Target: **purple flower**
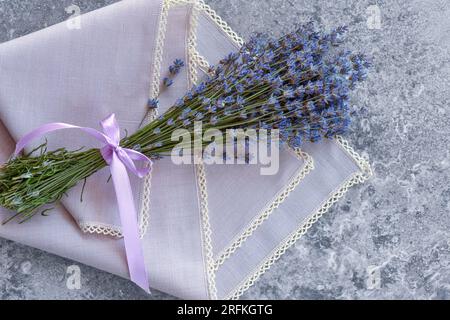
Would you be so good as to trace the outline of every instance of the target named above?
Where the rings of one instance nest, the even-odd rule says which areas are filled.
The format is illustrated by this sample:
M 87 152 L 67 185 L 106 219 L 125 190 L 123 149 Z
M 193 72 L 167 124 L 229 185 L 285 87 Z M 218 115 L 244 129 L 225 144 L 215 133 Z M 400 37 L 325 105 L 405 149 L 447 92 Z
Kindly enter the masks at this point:
M 212 116 L 210 119 L 210 124 L 212 125 L 216 125 L 218 123 L 218 119 L 217 116 Z
M 157 109 L 159 105 L 159 101 L 156 99 L 149 99 L 147 102 L 147 107 L 150 109 Z
M 169 87 L 173 84 L 173 80 L 169 78 L 165 77 L 163 80 L 163 82 L 164 86 Z
M 197 114 L 196 112 L 195 119 L 198 120 L 202 120 L 204 118 L 204 114 L 202 112 L 198 112 Z
M 175 75 L 177 75 L 180 71 L 183 66 L 184 68 L 184 62 L 180 59 L 176 59 L 173 63 L 169 68 L 169 70 L 170 74 Z

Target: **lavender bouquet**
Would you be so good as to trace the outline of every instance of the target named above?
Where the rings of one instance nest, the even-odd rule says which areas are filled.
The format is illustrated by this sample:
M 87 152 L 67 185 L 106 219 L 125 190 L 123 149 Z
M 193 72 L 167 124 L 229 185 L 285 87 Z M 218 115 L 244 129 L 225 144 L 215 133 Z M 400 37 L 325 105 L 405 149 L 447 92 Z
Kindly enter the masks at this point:
M 181 97 L 166 113 L 133 134 L 119 141 L 121 147 L 137 150 L 152 159 L 158 159 L 169 154 L 177 143 L 170 138 L 175 129 L 184 128 L 194 135 L 194 121 L 201 121 L 205 130 L 212 128 L 222 131 L 243 128 L 279 130 L 279 139 L 293 148 L 299 148 L 304 141 L 316 142 L 346 132 L 350 122 L 350 113 L 348 103 L 349 92 L 360 81 L 364 80 L 370 65 L 363 55 L 334 49 L 342 43 L 346 27 L 341 27 L 329 33 L 318 32 L 309 24 L 277 39 L 262 34 L 254 35 L 237 53 L 231 53 L 209 72 L 210 76 Z M 16 212 L 8 221 L 16 217 L 22 222 L 36 214 L 43 205 L 56 202 L 71 188 L 107 165 L 99 149 L 71 151 L 64 149 L 48 151 L 44 144 L 27 154 L 15 157 L 0 168 L 0 205 Z M 178 59 L 170 69 L 170 74 L 176 74 L 183 65 Z M 148 108 L 158 108 L 158 100 L 149 100 Z M 162 83 L 169 87 L 173 80 L 167 77 Z

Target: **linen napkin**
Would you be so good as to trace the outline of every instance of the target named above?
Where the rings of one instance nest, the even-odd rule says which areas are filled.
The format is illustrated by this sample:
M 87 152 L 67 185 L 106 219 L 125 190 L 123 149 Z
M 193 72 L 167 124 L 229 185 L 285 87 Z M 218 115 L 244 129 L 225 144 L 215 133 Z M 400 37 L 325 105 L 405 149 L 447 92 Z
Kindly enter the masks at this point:
M 139 220 L 149 279 L 152 287 L 178 297 L 194 299 L 238 298 L 335 202 L 354 184 L 363 182 L 370 174 L 370 166 L 339 136 L 335 141 L 306 145 L 300 150 L 282 149 L 280 156 L 280 168 L 277 174 L 265 176 L 260 174 L 261 165 L 174 165 L 168 157 L 155 162 L 150 176 L 143 181 L 132 177 L 135 200 L 140 212 Z M 29 130 L 48 122 L 64 122 L 97 128 L 98 122 L 112 112 L 116 114 L 122 129 L 134 132 L 147 112 L 146 105 L 148 98 L 158 96 L 161 103 L 159 114 L 163 112 L 194 83 L 202 77 L 210 64 L 216 63 L 226 54 L 238 49 L 243 41 L 213 10 L 201 1 L 184 0 L 147 1 L 143 0 L 125 0 L 81 16 L 81 29 L 68 29 L 65 22 L 0 45 L 0 120 L 1 161 L 7 159 L 13 150 L 14 142 Z M 80 199 L 81 186 L 75 187 L 47 217 L 38 215 L 27 223 L 19 225 L 14 222 L 0 228 L 0 236 L 84 263 L 124 277 L 128 277 L 118 212 L 112 184 L 107 183 L 109 171 L 103 170 L 87 180 L 82 203 Z M 75 149 L 81 146 L 98 147 L 90 138 L 67 131 L 48 136 L 49 148 L 65 147 Z M 160 83 L 172 61 L 182 58 L 187 64 L 169 89 L 163 89 Z M 0 219 L 12 214 L 0 209 Z

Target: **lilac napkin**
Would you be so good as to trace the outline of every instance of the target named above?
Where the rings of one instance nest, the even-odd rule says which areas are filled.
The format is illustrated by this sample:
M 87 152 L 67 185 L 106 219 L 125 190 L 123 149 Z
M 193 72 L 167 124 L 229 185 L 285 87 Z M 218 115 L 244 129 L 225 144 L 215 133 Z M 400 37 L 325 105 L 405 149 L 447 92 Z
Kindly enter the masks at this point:
M 200 299 L 237 298 L 246 290 L 335 202 L 354 184 L 363 182 L 370 174 L 370 166 L 341 138 L 332 141 L 306 146 L 301 150 L 282 150 L 280 157 L 280 170 L 276 175 L 262 176 L 258 165 L 175 165 L 167 158 L 155 162 L 151 175 L 144 180 L 132 179 L 149 279 L 152 287 L 182 298 Z M 146 100 L 159 95 L 161 114 L 195 82 L 202 77 L 209 64 L 214 64 L 224 55 L 239 48 L 243 41 L 203 1 L 183 0 L 146 1 L 142 0 L 126 0 L 81 16 L 81 29 L 69 29 L 65 22 L 0 45 L 0 120 L 1 161 L 9 158 L 16 140 L 30 130 L 45 123 L 57 121 L 98 128 L 98 122 L 112 112 L 116 114 L 121 127 L 131 132 L 135 131 L 146 113 Z M 118 212 L 112 185 L 107 183 L 109 170 L 103 170 L 88 180 L 82 203 L 80 198 L 81 185 L 73 189 L 48 217 L 38 216 L 21 226 L 13 222 L 0 228 L 0 236 L 87 264 L 124 277 L 128 277 Z M 89 137 L 70 131 L 48 136 L 49 148 L 64 147 L 76 149 L 81 146 L 98 147 Z M 161 89 L 160 81 L 175 58 L 181 58 L 188 63 L 169 90 Z M 0 209 L 0 219 L 12 214 Z

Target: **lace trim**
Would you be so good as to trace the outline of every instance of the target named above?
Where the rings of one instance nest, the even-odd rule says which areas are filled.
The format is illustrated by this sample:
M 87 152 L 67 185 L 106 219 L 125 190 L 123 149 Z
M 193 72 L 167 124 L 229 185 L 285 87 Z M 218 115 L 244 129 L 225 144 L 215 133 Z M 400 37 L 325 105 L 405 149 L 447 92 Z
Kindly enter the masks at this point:
M 217 25 L 224 33 L 228 35 L 231 40 L 239 47 L 240 47 L 244 44 L 244 40 L 234 31 L 232 29 L 209 5 L 205 4 L 204 0 L 198 0 L 198 5 Z
M 152 68 L 153 74 L 149 90 L 149 97 L 154 98 L 158 97 L 160 89 L 161 66 L 163 58 L 163 50 L 166 31 L 168 11 L 172 1 L 174 0 L 163 0 L 158 23 L 158 29 L 154 54 L 154 58 Z M 140 192 L 141 208 L 138 215 L 139 223 L 139 231 L 141 240 L 144 237 L 148 228 L 150 216 L 150 191 L 151 187 L 152 169 L 150 172 L 144 179 L 142 191 Z M 123 237 L 121 227 L 100 223 L 83 222 L 78 224 L 83 233 L 99 234 L 111 236 L 119 238 Z M 147 123 L 152 121 L 157 118 L 159 112 L 155 109 L 151 109 L 148 114 L 146 121 Z
M 209 295 L 212 300 L 217 300 L 217 291 L 215 278 L 216 276 L 216 270 L 214 264 L 213 254 L 212 237 L 212 231 L 209 219 L 207 184 L 206 179 L 205 168 L 203 164 L 194 165 L 195 167 L 198 187 L 200 195 L 200 207 L 202 228 L 203 232 L 202 235 L 202 239 L 204 246 L 204 250 L 206 254 L 206 268 L 208 284 L 208 289 Z
M 206 268 L 208 288 L 209 297 L 213 300 L 217 300 L 217 291 L 215 279 L 216 275 L 214 267 L 212 237 L 212 232 L 210 224 L 208 202 L 207 184 L 204 164 L 203 163 L 195 165 L 195 173 L 197 182 L 197 186 L 199 190 L 199 199 L 201 219 L 203 248 L 206 255 Z M 198 5 L 198 1 L 183 1 L 177 0 L 177 2 L 184 2 L 193 4 L 190 22 L 190 27 L 188 39 L 189 75 L 190 86 L 198 82 L 198 75 L 197 68 L 204 66 L 203 61 L 196 49 L 197 41 L 198 12 L 202 9 Z
M 236 300 L 257 281 L 285 252 L 311 228 L 313 224 L 319 220 L 329 209 L 334 204 L 343 197 L 352 186 L 362 183 L 373 175 L 369 162 L 361 156 L 349 145 L 348 141 L 338 135 L 335 140 L 352 158 L 357 164 L 360 167 L 361 171 L 354 174 L 335 192 L 322 205 L 318 210 L 314 213 L 293 233 L 282 242 L 265 261 L 261 263 L 254 273 L 245 280 L 233 291 L 227 296 L 227 299 Z
M 100 223 L 98 222 L 94 223 L 84 222 L 79 222 L 78 224 L 82 232 L 92 234 L 98 234 L 119 238 L 123 237 L 121 231 L 119 227 L 107 224 Z
M 286 187 L 278 195 L 266 208 L 259 216 L 255 218 L 241 235 L 235 239 L 229 247 L 219 254 L 217 259 L 215 260 L 214 267 L 216 270 L 245 242 L 264 221 L 268 219 L 271 214 L 283 203 L 290 194 L 299 184 L 314 168 L 314 162 L 312 157 L 307 153 L 299 149 L 292 150 L 293 152 L 298 159 L 302 159 L 305 163 L 297 172 Z
M 348 153 L 355 162 L 360 168 L 362 172 L 363 179 L 359 182 L 361 183 L 365 181 L 370 178 L 373 174 L 373 172 L 368 160 L 356 152 L 352 146 L 350 146 L 349 142 L 341 136 L 336 136 L 334 140 L 335 140 L 342 149 Z
M 210 71 L 210 65 L 206 58 L 199 54 L 197 50 L 194 48 L 192 51 L 192 58 L 195 62 L 198 68 L 199 68 L 206 74 L 208 74 Z
M 162 4 L 155 49 L 152 69 L 153 73 L 153 77 L 149 91 L 149 97 L 156 99 L 159 95 L 160 89 L 161 67 L 163 59 L 163 55 L 167 23 L 168 13 L 170 5 L 170 1 L 164 0 Z M 144 179 L 144 184 L 141 193 L 140 228 L 141 234 L 141 238 L 144 236 L 148 228 L 150 217 L 150 198 L 152 174 L 152 169 Z M 152 109 L 148 114 L 147 119 L 147 123 L 156 119 L 158 115 L 158 109 Z

